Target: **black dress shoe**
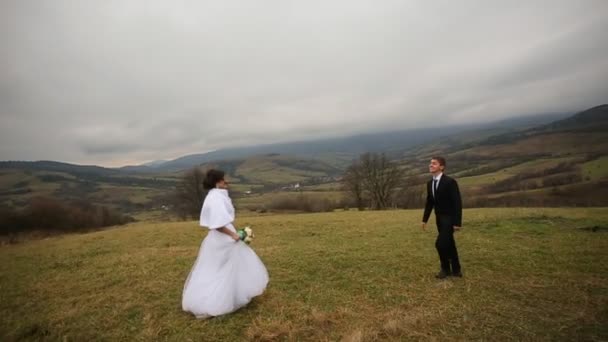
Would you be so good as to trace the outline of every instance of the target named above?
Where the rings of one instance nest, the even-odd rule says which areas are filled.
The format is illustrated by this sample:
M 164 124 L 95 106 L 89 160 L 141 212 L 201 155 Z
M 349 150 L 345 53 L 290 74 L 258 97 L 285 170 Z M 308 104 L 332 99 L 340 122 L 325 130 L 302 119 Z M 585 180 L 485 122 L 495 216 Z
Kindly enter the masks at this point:
M 448 277 L 449 275 L 450 277 L 450 273 L 446 272 L 442 270 L 442 272 L 441 270 L 438 274 L 437 273 L 435 277 L 438 279 L 444 279 Z
M 459 272 L 453 272 L 451 275 L 451 276 L 456 277 L 462 278 L 463 276 L 461 272 L 462 271 L 457 271 Z

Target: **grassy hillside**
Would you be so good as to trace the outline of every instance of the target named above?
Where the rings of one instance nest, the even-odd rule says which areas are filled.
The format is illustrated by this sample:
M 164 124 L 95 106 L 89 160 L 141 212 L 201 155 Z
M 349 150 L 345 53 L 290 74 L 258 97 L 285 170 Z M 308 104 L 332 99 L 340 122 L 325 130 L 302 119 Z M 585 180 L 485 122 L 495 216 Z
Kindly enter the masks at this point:
M 340 170 L 328 164 L 318 160 L 297 158 L 293 157 L 275 154 L 270 155 L 256 156 L 242 160 L 236 168 L 233 173 L 237 177 L 243 179 L 245 183 L 276 184 L 281 185 L 306 181 L 312 178 L 328 178 L 341 174 Z
M 337 204 L 343 199 L 344 195 L 342 191 L 326 189 L 321 191 L 309 191 L 305 190 L 301 191 L 279 191 L 255 194 L 243 196 L 236 199 L 235 202 L 237 209 L 257 210 L 263 208 L 271 209 L 283 202 L 291 200 L 294 201 L 303 198 L 319 202 L 325 199 Z
M 427 162 L 432 155 L 444 155 L 448 161 L 448 172 L 458 178 L 468 203 L 473 206 L 484 205 L 498 206 L 503 205 L 608 205 L 608 198 L 599 194 L 608 190 L 608 175 L 603 167 L 608 157 L 608 104 L 586 110 L 571 117 L 548 124 L 526 129 L 497 134 L 491 134 L 481 131 L 447 137 L 434 143 L 408 150 L 403 156 L 403 165 L 413 175 L 425 175 Z
M 131 213 L 153 208 L 168 203 L 183 172 L 159 173 L 138 173 L 57 163 L 42 162 L 40 163 L 0 163 L 0 204 L 16 207 L 21 207 L 28 203 L 34 196 L 48 196 L 68 200 L 87 200 L 92 203 L 104 205 Z M 279 189 L 283 186 L 313 181 L 318 182 L 330 181 L 340 174 L 340 170 L 323 161 L 272 154 L 251 157 L 243 159 L 219 161 L 201 166 L 206 168 L 215 167 L 226 171 L 235 191 L 239 192 L 252 191 L 257 192 Z
M 239 225 L 252 224 L 258 236 L 253 246 L 267 266 L 272 279 L 267 292 L 245 308 L 229 316 L 200 321 L 181 311 L 181 293 L 184 281 L 195 259 L 204 232 L 194 222 L 176 223 L 138 223 L 127 227 L 80 235 L 72 235 L 0 247 L 0 339 L 5 340 L 146 340 L 217 341 L 248 340 L 263 341 L 296 340 L 306 341 L 463 340 L 608 340 L 608 230 L 608 209 L 515 209 L 465 210 L 465 229 L 457 237 L 465 278 L 439 281 L 432 277 L 438 266 L 434 243 L 436 232 L 419 230 L 421 211 L 351 212 L 253 217 L 239 217 Z M 600 230 L 585 229 L 600 225 Z
M 608 156 L 608 105 L 592 108 L 570 117 L 547 124 L 542 120 L 520 122 L 474 129 L 447 130 L 448 135 L 440 138 L 438 131 L 432 134 L 434 140 L 413 148 L 402 151 L 409 143 L 399 148 L 394 142 L 410 139 L 398 135 L 406 133 L 392 132 L 385 142 L 378 134 L 362 136 L 357 148 L 364 146 L 389 146 L 385 152 L 402 164 L 403 173 L 410 178 L 405 182 L 404 191 L 412 189 L 411 193 L 399 196 L 417 197 L 424 181 L 428 180 L 427 167 L 431 155 L 442 155 L 448 158 L 448 172 L 459 179 L 467 206 L 608 206 L 608 197 L 600 195 L 608 189 L 608 177 L 606 163 Z M 88 201 L 138 215 L 145 211 L 171 203 L 175 187 L 184 170 L 151 173 L 152 168 L 145 168 L 148 172 L 136 172 L 137 168 L 109 169 L 92 166 L 81 166 L 52 162 L 0 162 L 0 205 L 19 207 L 26 205 L 34 196 L 52 196 L 69 200 Z M 282 196 L 284 188 L 299 183 L 304 191 L 314 192 L 317 197 L 325 196 L 333 201 L 340 192 L 339 177 L 355 155 L 341 150 L 340 146 L 352 144 L 352 139 L 343 140 L 330 140 L 306 145 L 325 146 L 331 141 L 338 143 L 333 149 L 320 149 L 315 158 L 281 154 L 241 155 L 247 151 L 259 151 L 255 148 L 238 150 L 234 158 L 208 162 L 202 167 L 216 167 L 226 171 L 235 194 L 254 193 L 240 201 L 249 207 L 264 205 Z M 229 156 L 218 153 L 206 155 L 202 160 L 217 156 Z M 198 159 L 181 159 L 178 164 Z M 293 147 L 301 146 L 294 142 Z
M 582 169 L 583 175 L 585 179 L 590 181 L 603 179 L 608 178 L 608 156 L 603 156 L 599 158 L 588 162 L 587 162 L 582 165 Z
M 129 212 L 141 210 L 163 203 L 163 199 L 174 187 L 179 176 L 172 174 L 162 175 L 151 174 L 145 175 L 117 173 L 110 175 L 104 175 L 96 172 L 88 173 L 82 173 L 66 170 L 59 172 L 42 169 L 34 169 L 28 166 L 20 166 L 20 169 L 0 167 L 0 204 L 18 208 L 26 205 L 33 197 L 42 196 L 59 198 L 63 200 L 78 201 L 88 201 L 95 204 L 99 204 Z

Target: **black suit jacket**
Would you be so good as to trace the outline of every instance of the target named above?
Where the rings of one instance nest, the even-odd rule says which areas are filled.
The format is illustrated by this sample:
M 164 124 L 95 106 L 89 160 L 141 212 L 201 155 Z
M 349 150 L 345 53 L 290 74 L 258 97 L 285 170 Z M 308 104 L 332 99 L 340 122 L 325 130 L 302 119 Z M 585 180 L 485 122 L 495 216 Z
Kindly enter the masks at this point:
M 454 226 L 461 226 L 462 222 L 462 202 L 457 182 L 452 178 L 444 174 L 443 173 L 440 180 L 434 198 L 432 191 L 432 178 L 427 184 L 427 198 L 423 218 L 423 222 L 427 222 L 433 209 L 435 209 L 435 214 L 439 216 L 451 216 Z

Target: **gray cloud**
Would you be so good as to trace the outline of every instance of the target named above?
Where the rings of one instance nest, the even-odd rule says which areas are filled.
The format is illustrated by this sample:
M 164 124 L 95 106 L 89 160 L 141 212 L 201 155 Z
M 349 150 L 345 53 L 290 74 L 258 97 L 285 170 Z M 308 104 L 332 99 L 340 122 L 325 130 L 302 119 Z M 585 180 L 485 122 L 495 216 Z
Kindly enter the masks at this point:
M 113 165 L 176 157 L 182 154 L 207 151 L 224 147 L 336 136 L 371 131 L 492 120 L 518 115 L 559 111 L 574 111 L 605 102 L 608 91 L 608 42 L 603 36 L 608 30 L 608 4 L 604 1 L 348 1 L 232 1 L 210 2 L 182 1 L 43 1 L 13 0 L 0 3 L 0 159 L 47 159 Z

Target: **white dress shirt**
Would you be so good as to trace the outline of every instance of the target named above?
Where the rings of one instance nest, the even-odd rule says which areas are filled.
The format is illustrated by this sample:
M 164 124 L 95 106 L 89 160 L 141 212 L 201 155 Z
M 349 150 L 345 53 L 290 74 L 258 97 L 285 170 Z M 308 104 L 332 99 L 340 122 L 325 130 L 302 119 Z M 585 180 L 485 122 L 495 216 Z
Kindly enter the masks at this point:
M 440 173 L 436 176 L 433 176 L 432 190 L 433 198 L 435 198 L 435 194 L 436 188 L 438 188 L 441 178 L 443 174 L 444 173 Z

